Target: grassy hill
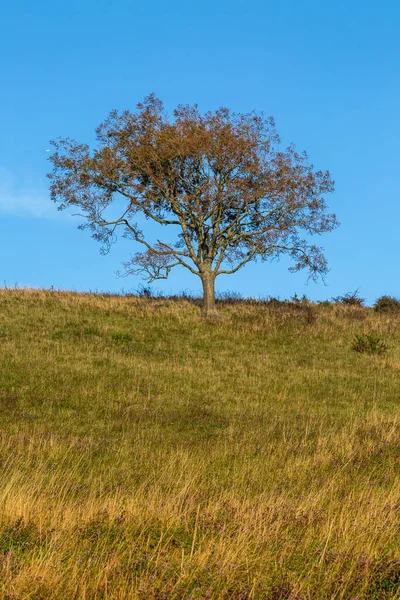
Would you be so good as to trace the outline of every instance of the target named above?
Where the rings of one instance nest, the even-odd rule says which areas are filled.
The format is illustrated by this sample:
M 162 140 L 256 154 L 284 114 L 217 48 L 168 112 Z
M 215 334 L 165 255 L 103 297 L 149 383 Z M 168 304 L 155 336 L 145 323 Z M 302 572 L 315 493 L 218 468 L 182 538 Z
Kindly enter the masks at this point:
M 0 297 L 0 598 L 45 600 L 140 599 L 232 599 L 307 600 L 400 598 L 400 316 L 375 313 L 372 309 L 334 304 L 220 303 L 223 320 L 205 321 L 194 302 L 39 291 L 1 290 Z M 351 350 L 355 335 L 371 333 L 381 336 L 390 347 L 385 355 L 368 355 Z

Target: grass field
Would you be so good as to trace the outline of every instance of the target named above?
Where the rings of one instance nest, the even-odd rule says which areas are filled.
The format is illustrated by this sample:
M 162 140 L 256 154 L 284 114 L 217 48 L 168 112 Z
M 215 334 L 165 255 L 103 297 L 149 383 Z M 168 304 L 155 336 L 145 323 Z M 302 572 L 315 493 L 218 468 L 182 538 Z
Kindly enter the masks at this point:
M 339 305 L 220 303 L 222 320 L 206 321 L 194 302 L 26 290 L 0 290 L 0 598 L 9 600 L 186 599 L 350 600 L 400 598 L 400 316 L 375 313 L 372 309 Z M 389 343 L 388 353 L 376 356 L 354 352 L 351 344 L 356 334 L 375 333 Z

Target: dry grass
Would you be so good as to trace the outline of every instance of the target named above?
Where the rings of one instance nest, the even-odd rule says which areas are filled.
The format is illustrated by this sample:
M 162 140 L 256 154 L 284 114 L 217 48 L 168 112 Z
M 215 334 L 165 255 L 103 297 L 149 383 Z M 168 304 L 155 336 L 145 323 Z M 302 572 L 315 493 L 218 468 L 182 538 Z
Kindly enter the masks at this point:
M 192 302 L 37 291 L 1 290 L 0 295 L 0 415 L 0 598 L 13 599 L 234 599 L 307 600 L 400 598 L 400 384 L 400 317 L 375 314 L 371 309 L 341 306 L 271 306 L 246 303 L 221 303 L 225 319 L 207 323 Z M 391 347 L 387 356 L 368 356 L 351 351 L 354 335 L 373 332 L 383 337 Z

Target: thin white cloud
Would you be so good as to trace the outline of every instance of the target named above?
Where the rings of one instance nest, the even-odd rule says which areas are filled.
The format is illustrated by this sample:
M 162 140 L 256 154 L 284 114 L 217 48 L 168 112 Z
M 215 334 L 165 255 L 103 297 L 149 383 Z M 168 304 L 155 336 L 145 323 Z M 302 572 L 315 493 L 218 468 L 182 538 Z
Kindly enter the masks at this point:
M 0 166 L 0 213 L 10 215 L 25 217 L 48 218 L 56 218 L 60 215 L 54 203 L 50 200 L 49 193 L 44 184 L 40 184 L 17 178 L 10 170 Z

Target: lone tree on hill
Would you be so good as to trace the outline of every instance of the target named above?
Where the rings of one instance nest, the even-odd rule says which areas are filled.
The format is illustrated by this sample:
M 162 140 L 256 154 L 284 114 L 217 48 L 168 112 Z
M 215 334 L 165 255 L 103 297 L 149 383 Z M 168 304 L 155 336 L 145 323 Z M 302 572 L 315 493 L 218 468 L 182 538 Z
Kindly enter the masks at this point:
M 86 220 L 79 228 L 89 228 L 107 251 L 116 239 L 117 230 L 144 248 L 124 263 L 124 274 L 144 274 L 149 282 L 167 277 L 173 267 L 182 265 L 201 278 L 204 294 L 204 312 L 208 317 L 216 314 L 214 286 L 217 275 L 234 273 L 251 260 L 270 260 L 287 253 L 294 261 L 291 271 L 307 268 L 313 278 L 327 272 L 327 264 L 320 248 L 309 243 L 308 236 L 333 230 L 338 224 L 335 215 L 328 213 L 324 195 L 333 191 L 334 185 L 329 173 L 315 170 L 308 162 L 306 154 L 298 154 L 292 146 L 282 152 L 273 119 L 254 112 L 239 115 L 223 108 L 202 115 L 196 106 L 178 106 L 169 120 L 160 101 L 153 93 L 138 104 L 136 113 L 114 111 L 96 130 L 98 146 L 92 153 L 88 146 L 67 138 L 54 141 L 55 151 L 52 155 L 51 196 L 61 210 L 71 206 L 79 208 L 79 212 Z M 168 231 L 176 237 L 153 240 L 145 236 L 137 221 L 139 215 L 153 221 L 160 227 L 168 225 Z

